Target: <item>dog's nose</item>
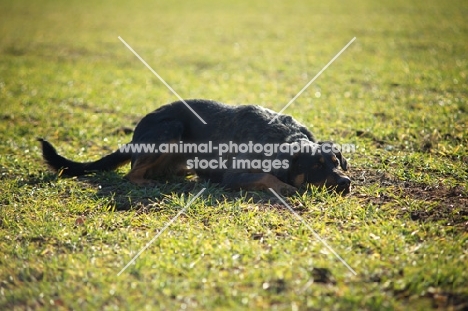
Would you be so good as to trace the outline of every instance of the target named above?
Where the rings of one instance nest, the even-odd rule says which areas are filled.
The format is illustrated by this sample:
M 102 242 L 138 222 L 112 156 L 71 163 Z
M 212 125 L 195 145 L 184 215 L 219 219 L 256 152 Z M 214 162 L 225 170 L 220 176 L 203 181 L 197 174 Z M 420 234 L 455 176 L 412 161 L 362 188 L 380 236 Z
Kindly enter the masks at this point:
M 337 180 L 337 184 L 339 188 L 346 189 L 350 187 L 351 182 L 350 178 L 346 177 L 347 176 L 342 176 Z

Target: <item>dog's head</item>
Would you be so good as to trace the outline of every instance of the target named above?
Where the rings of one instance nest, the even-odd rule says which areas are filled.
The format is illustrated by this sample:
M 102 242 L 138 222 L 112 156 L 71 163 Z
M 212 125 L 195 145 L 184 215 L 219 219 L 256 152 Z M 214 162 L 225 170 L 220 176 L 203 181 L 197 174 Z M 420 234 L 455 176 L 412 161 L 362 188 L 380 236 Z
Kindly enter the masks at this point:
M 346 194 L 350 192 L 350 188 L 351 180 L 340 169 L 344 171 L 348 170 L 348 163 L 336 146 L 331 142 L 325 142 L 315 143 L 308 141 L 298 143 L 292 143 L 290 149 L 295 152 L 286 152 L 278 154 L 278 158 L 289 160 L 289 170 L 277 171 L 277 177 L 298 188 L 304 185 L 309 184 L 320 187 L 324 187 L 342 194 Z

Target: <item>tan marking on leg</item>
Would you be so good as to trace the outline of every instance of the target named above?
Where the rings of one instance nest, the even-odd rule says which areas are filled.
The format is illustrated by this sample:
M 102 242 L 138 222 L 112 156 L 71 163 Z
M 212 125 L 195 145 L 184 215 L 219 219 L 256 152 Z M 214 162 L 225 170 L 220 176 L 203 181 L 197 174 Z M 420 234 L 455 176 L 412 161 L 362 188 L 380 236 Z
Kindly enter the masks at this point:
M 282 194 L 288 195 L 293 193 L 297 191 L 298 190 L 294 187 L 281 181 L 277 178 L 274 176 L 270 174 L 265 174 L 264 176 L 257 181 L 254 182 L 249 185 L 251 190 L 266 190 L 270 188 L 271 188 L 276 192 Z
M 142 185 L 147 184 L 151 182 L 151 180 L 145 178 L 145 175 L 148 169 L 150 169 L 154 164 L 155 163 L 151 161 L 152 159 L 150 158 L 138 158 L 135 162 L 132 168 L 129 173 L 126 174 L 125 178 L 129 180 L 131 182 L 138 185 Z
M 162 154 L 160 155 L 150 155 L 142 156 L 136 160 L 131 170 L 125 177 L 126 178 L 133 183 L 140 185 L 151 183 L 151 179 L 147 179 L 149 177 L 158 175 L 158 172 L 163 172 L 168 169 L 167 167 L 170 163 L 170 159 L 171 157 L 167 154 Z
M 305 174 L 303 173 L 298 175 L 294 178 L 294 179 L 293 183 L 295 187 L 299 188 L 304 182 L 305 178 Z

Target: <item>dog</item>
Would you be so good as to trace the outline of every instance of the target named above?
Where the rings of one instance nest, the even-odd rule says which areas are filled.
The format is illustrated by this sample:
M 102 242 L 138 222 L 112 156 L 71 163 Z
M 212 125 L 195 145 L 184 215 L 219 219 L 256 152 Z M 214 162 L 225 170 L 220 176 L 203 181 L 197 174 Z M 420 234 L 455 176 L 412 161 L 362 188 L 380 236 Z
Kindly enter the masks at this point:
M 63 175 L 78 176 L 100 171 L 111 171 L 131 161 L 131 169 L 125 177 L 131 182 L 140 185 L 148 184 L 156 180 L 163 180 L 175 175 L 195 174 L 201 179 L 217 183 L 228 189 L 261 190 L 272 189 L 281 194 L 288 195 L 294 193 L 301 187 L 308 184 L 333 190 L 341 194 L 346 194 L 350 192 L 351 179 L 342 172 L 348 170 L 348 163 L 339 151 L 334 149 L 331 142 L 319 142 L 309 130 L 290 116 L 279 114 L 263 107 L 251 105 L 232 106 L 209 100 L 200 99 L 184 100 L 165 105 L 146 115 L 136 126 L 131 142 L 97 161 L 81 163 L 72 161 L 59 155 L 53 146 L 46 140 L 38 138 L 42 146 L 42 154 L 45 161 L 51 168 Z M 142 146 L 157 148 L 150 151 L 142 149 Z M 185 105 L 191 107 L 191 112 Z

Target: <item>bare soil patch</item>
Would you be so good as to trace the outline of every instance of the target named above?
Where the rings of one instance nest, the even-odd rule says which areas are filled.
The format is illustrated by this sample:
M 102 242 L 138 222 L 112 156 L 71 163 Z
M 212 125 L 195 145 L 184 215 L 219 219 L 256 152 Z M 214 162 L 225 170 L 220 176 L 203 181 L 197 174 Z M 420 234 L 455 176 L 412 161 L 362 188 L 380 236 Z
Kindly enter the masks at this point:
M 409 215 L 411 220 L 423 222 L 440 222 L 448 226 L 454 226 L 460 229 L 468 230 L 468 190 L 461 186 L 451 187 L 446 187 L 443 185 L 428 185 L 400 180 L 384 172 L 380 172 L 376 170 L 354 169 L 351 176 L 356 189 L 352 195 L 358 196 L 371 203 L 381 205 L 391 203 L 403 198 L 412 198 L 410 199 L 426 202 L 420 209 L 414 210 L 409 210 L 402 206 L 402 215 Z M 372 184 L 376 184 L 383 188 L 390 188 L 395 189 L 400 192 L 394 194 L 399 197 L 393 196 L 389 192 L 383 191 L 377 195 L 368 195 L 359 191 L 360 187 L 365 187 Z

